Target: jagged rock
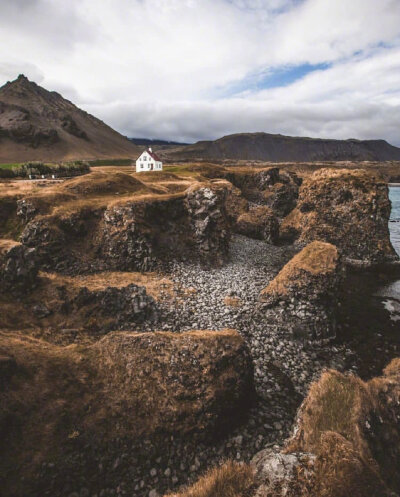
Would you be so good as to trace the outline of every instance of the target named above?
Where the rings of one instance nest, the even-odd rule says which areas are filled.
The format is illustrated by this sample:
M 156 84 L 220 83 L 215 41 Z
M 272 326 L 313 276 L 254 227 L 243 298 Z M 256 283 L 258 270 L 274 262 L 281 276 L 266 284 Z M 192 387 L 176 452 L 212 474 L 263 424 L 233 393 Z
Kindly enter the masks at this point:
M 287 454 L 271 448 L 262 450 L 253 457 L 251 464 L 255 469 L 255 480 L 257 487 L 254 497 L 264 497 L 269 495 L 280 496 L 292 495 L 297 478 L 300 471 L 306 479 L 312 470 L 315 458 L 315 455 L 306 453 L 291 453 Z
M 305 493 L 314 496 L 325 495 L 331 497 L 352 495 L 358 497 L 372 496 L 377 497 L 397 496 L 400 490 L 400 478 L 398 472 L 400 461 L 400 359 L 394 359 L 386 369 L 382 377 L 375 378 L 366 383 L 355 376 L 342 374 L 336 371 L 325 372 L 318 381 L 313 384 L 299 411 L 292 437 L 286 443 L 286 447 L 281 452 L 268 450 L 256 454 L 252 462 L 256 469 L 258 489 L 256 496 L 269 495 L 268 491 L 273 491 L 272 495 L 279 497 L 296 497 Z
M 111 207 L 104 212 L 102 229 L 99 244 L 101 247 L 101 253 L 108 267 L 126 270 L 131 270 L 148 271 L 155 267 L 156 261 L 153 252 L 150 231 L 143 222 L 144 212 L 146 209 L 146 204 L 142 203 L 125 203 L 127 204 L 118 205 Z
M 211 185 L 207 187 L 200 187 L 196 186 L 189 188 L 186 195 L 185 204 L 188 212 L 196 246 L 203 259 L 209 262 L 214 261 L 217 265 L 223 262 L 227 254 L 230 235 L 225 209 L 224 202 L 227 193 L 226 189 L 216 188 Z
M 13 294 L 22 293 L 28 291 L 35 286 L 38 269 L 37 261 L 35 255 L 36 251 L 11 240 L 0 240 L 0 287 L 1 291 L 15 293 Z
M 86 204 L 81 208 L 71 211 L 60 209 L 56 214 L 36 215 L 25 227 L 21 236 L 22 243 L 30 247 L 36 247 L 42 268 L 74 274 L 82 272 L 112 269 L 134 271 L 148 271 L 154 269 L 160 264 L 176 259 L 198 261 L 208 265 L 219 265 L 227 258 L 228 244 L 235 213 L 240 207 L 242 199 L 237 191 L 226 181 L 220 180 L 206 185 L 201 184 L 189 189 L 187 193 L 164 197 L 154 195 L 143 200 L 131 200 L 115 203 L 108 207 L 92 206 Z M 34 212 L 29 203 L 20 204 L 20 217 L 30 217 Z
M 231 172 L 226 174 L 226 178 L 236 186 L 242 190 L 243 196 L 252 202 L 269 206 L 274 212 L 279 217 L 285 216 L 295 207 L 301 180 L 295 173 L 282 171 L 278 168 L 271 168 L 257 172 L 239 172 L 241 173 Z
M 267 241 L 273 243 L 278 239 L 279 233 L 279 223 L 277 218 L 269 207 L 263 206 L 258 206 L 240 215 L 237 220 L 236 227 L 236 231 L 240 234 L 253 238 Z
M 85 287 L 80 290 L 77 295 L 63 303 L 64 312 L 68 311 L 72 315 L 80 315 L 80 319 L 93 330 L 94 329 L 103 331 L 101 332 L 119 329 L 132 329 L 139 325 L 145 321 L 150 322 L 155 320 L 157 316 L 157 307 L 153 298 L 148 296 L 144 287 L 140 287 L 134 284 L 129 285 L 121 288 L 109 287 L 103 290 L 93 291 Z
M 316 172 L 310 177 L 305 180 L 300 189 L 298 202 L 296 207 L 282 223 L 280 235 L 285 240 L 296 240 L 300 244 L 308 243 L 314 240 L 326 241 L 335 245 L 348 260 L 370 264 L 394 260 L 397 258 L 389 238 L 388 222 L 390 213 L 390 202 L 388 196 L 388 188 L 385 182 L 377 176 L 363 170 L 343 170 L 323 169 Z
M 312 339 L 326 338 L 335 335 L 336 323 L 336 312 L 338 300 L 338 290 L 342 274 L 339 255 L 336 247 L 330 244 L 321 242 L 313 242 L 307 246 L 287 263 L 279 273 L 260 294 L 260 300 L 266 304 L 267 313 L 270 318 L 274 316 L 280 327 L 286 328 L 289 333 L 296 337 L 304 337 Z
M 17 202 L 17 206 L 16 215 L 20 218 L 25 222 L 32 220 L 35 215 L 36 215 L 38 211 L 36 207 L 30 200 L 24 199 L 19 199 Z

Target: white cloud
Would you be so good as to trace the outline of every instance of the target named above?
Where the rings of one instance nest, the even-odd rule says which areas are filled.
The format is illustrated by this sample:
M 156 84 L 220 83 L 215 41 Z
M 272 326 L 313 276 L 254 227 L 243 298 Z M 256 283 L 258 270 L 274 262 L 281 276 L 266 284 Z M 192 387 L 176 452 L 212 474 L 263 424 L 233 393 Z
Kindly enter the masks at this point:
M 46 87 L 57 90 L 127 135 L 190 140 L 213 138 L 232 132 L 261 130 L 299 135 L 342 137 L 382 137 L 399 144 L 400 74 L 400 2 L 395 0 L 167 0 L 71 0 L 2 0 L 1 12 L 0 75 L 5 81 L 23 72 Z M 224 98 L 224 88 L 239 86 L 259 74 L 273 73 L 277 67 L 288 67 L 306 63 L 316 64 L 331 63 L 330 69 L 313 72 L 289 86 L 259 91 L 250 88 L 239 96 Z

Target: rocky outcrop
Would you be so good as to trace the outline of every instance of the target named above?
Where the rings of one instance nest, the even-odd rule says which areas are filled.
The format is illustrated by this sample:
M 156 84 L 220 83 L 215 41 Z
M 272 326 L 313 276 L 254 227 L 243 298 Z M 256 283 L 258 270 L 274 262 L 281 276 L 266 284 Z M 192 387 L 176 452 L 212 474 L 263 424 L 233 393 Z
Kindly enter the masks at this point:
M 22 243 L 29 247 L 37 247 L 42 268 L 75 274 L 81 272 L 112 269 L 134 271 L 148 271 L 164 263 L 175 259 L 188 260 L 210 265 L 220 265 L 227 257 L 232 224 L 243 203 L 240 196 L 230 183 L 221 180 L 204 184 L 198 184 L 183 194 L 167 195 L 153 195 L 143 199 L 131 199 L 112 204 L 108 207 L 84 205 L 71 211 L 59 209 L 57 214 L 42 215 L 34 217 L 36 207 L 28 201 L 19 205 L 19 216 L 32 220 L 27 223 L 21 237 Z
M 196 248 L 202 259 L 210 263 L 214 261 L 218 265 L 222 264 L 228 252 L 228 247 L 230 236 L 229 226 L 227 222 L 227 214 L 225 208 L 225 202 L 228 192 L 226 188 L 221 188 L 217 183 L 211 186 L 199 187 L 195 186 L 190 188 L 186 195 L 185 203 L 189 216 Z
M 122 288 L 108 287 L 102 290 L 90 290 L 86 287 L 81 288 L 79 292 L 71 298 L 66 298 L 63 302 L 60 309 L 63 314 L 67 314 L 79 322 L 84 323 L 85 328 L 90 328 L 91 332 L 100 331 L 103 333 L 108 331 L 120 329 L 135 329 L 145 322 L 150 323 L 155 321 L 157 317 L 157 307 L 153 298 L 148 296 L 144 287 L 140 287 L 134 284 L 131 284 Z M 61 294 L 64 293 L 60 287 L 58 289 Z
M 334 336 L 336 328 L 336 317 L 338 302 L 338 290 L 342 275 L 338 250 L 331 244 L 316 241 L 308 245 L 299 253 L 290 260 L 279 273 L 260 294 L 260 301 L 264 303 L 268 317 L 274 321 L 282 328 L 286 328 L 287 332 L 297 338 L 320 339 Z
M 101 372 L 107 378 L 105 395 L 126 399 L 121 416 L 126 418 L 136 432 L 151 433 L 160 430 L 175 433 L 203 432 L 205 435 L 229 428 L 234 421 L 231 416 L 235 413 L 236 418 L 245 410 L 252 394 L 252 371 L 250 358 L 242 338 L 235 331 L 226 330 L 221 332 L 199 331 L 180 333 L 144 333 L 140 334 L 124 333 L 110 334 L 95 345 L 93 350 L 97 355 Z
M 345 170 L 323 169 L 316 172 L 310 177 L 305 180 L 300 189 L 298 202 L 296 207 L 285 219 L 281 226 L 281 238 L 292 241 L 296 240 L 300 245 L 316 240 L 325 241 L 336 245 L 347 260 L 368 265 L 397 259 L 389 238 L 388 222 L 390 213 L 390 204 L 387 185 L 377 176 L 362 170 Z
M 0 240 L 0 292 L 16 294 L 25 293 L 33 288 L 37 282 L 38 267 L 35 255 L 35 249 L 25 247 L 19 243 L 11 240 Z
M 179 466 L 189 461 L 191 445 L 206 443 L 200 439 L 220 435 L 239 421 L 250 405 L 253 390 L 251 360 L 243 340 L 236 331 L 197 331 L 182 333 L 148 333 L 114 332 L 93 345 L 61 347 L 17 333 L 0 333 L 0 384 L 5 387 L 0 390 L 0 434 L 3 440 L 0 464 L 3 496 L 38 494 L 67 495 L 85 488 L 81 495 L 107 495 L 103 489 L 116 487 L 126 480 L 122 488 L 132 488 L 131 494 L 148 495 L 150 488 L 143 483 L 134 490 L 130 480 L 134 479 L 139 484 L 144 475 L 155 472 L 166 484 Z M 160 456 L 168 465 L 160 472 Z
M 269 206 L 274 212 L 279 217 L 285 216 L 295 207 L 298 195 L 299 187 L 301 183 L 301 179 L 294 173 L 283 171 L 278 168 L 269 168 L 255 173 L 250 171 L 248 172 L 230 172 L 225 175 L 227 179 L 233 183 L 234 185 L 242 190 L 243 196 L 252 202 Z
M 299 412 L 293 435 L 288 441 L 284 450 L 266 450 L 256 455 L 252 462 L 256 469 L 256 478 L 259 488 L 255 495 L 267 495 L 272 492 L 274 496 L 296 497 L 300 495 L 338 497 L 352 495 L 359 497 L 371 496 L 376 497 L 397 495 L 400 490 L 400 478 L 398 472 L 400 461 L 400 360 L 395 358 L 386 369 L 382 377 L 375 378 L 366 383 L 352 375 L 346 375 L 333 371 L 325 372 L 317 383 L 313 384 Z
M 240 215 L 237 220 L 236 227 L 236 232 L 245 236 L 256 239 L 265 240 L 271 243 L 276 242 L 279 236 L 279 221 L 271 209 L 266 206 L 258 206 Z
M 398 471 L 400 463 L 400 359 L 395 359 L 389 365 L 382 376 L 365 383 L 355 376 L 331 370 L 323 373 L 320 379 L 313 384 L 299 411 L 293 434 L 280 449 L 278 445 L 263 449 L 255 455 L 249 465 L 243 465 L 241 470 L 233 471 L 234 463 L 230 461 L 219 467 L 212 468 L 194 484 L 168 497 L 189 497 L 200 495 L 204 497 L 229 497 L 233 495 L 250 495 L 256 497 L 396 497 L 400 490 L 400 479 Z M 239 481 L 233 477 L 240 474 Z

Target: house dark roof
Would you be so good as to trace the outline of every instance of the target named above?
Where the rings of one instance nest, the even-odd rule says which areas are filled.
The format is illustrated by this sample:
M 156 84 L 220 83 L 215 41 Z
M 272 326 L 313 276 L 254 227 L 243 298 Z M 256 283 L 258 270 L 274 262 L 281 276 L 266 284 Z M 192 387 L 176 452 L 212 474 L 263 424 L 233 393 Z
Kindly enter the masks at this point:
M 161 160 L 155 152 L 151 151 L 148 149 L 146 150 L 149 155 L 156 161 L 162 162 L 161 161 Z

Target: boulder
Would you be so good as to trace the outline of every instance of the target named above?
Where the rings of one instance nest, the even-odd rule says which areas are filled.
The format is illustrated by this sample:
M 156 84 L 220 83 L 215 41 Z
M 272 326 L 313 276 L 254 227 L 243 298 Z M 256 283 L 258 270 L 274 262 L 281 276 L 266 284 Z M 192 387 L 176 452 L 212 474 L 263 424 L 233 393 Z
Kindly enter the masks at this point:
M 300 188 L 298 202 L 296 208 L 286 217 L 281 225 L 280 235 L 283 240 L 296 241 L 301 245 L 317 240 L 328 242 L 336 245 L 347 260 L 370 265 L 376 263 L 391 261 L 397 258 L 390 242 L 388 226 L 390 211 L 390 202 L 388 196 L 388 188 L 385 182 L 378 176 L 363 170 L 351 170 L 321 169 L 305 180 Z
M 338 302 L 338 290 L 342 275 L 339 253 L 336 247 L 327 243 L 315 241 L 308 245 L 288 262 L 278 274 L 260 294 L 260 301 L 264 303 L 269 318 L 275 321 L 290 334 L 297 338 L 318 339 L 327 338 L 335 335 L 336 325 L 336 314 Z
M 267 241 L 273 243 L 279 238 L 279 222 L 273 211 L 268 206 L 258 206 L 240 215 L 237 220 L 236 226 L 236 230 L 238 233 L 248 237 Z
M 157 459 L 178 451 L 177 457 L 190 447 L 209 437 L 213 440 L 238 423 L 251 404 L 253 390 L 251 358 L 243 340 L 236 331 L 196 331 L 181 333 L 149 333 L 113 332 L 93 345 L 73 345 L 62 347 L 16 332 L 10 333 L 0 332 L 0 433 L 3 442 L 0 468 L 6 476 L 1 495 L 15 495 L 15 488 L 19 489 L 18 495 L 41 495 L 48 489 L 55 495 L 70 495 L 80 474 L 92 493 L 102 495 L 103 488 L 116 488 L 124 477 L 130 477 L 132 465 L 146 467 Z M 65 494 L 66 481 L 72 481 L 73 488 Z M 42 471 L 50 463 L 53 470 Z M 115 471 L 119 463 L 124 467 Z
M 118 415 L 138 433 L 153 433 L 160 430 L 172 433 L 184 433 L 195 432 L 209 435 L 226 430 L 234 424 L 246 410 L 252 397 L 252 368 L 250 356 L 243 340 L 238 333 L 232 330 L 218 331 L 194 331 L 182 333 L 111 333 L 93 347 L 99 370 L 105 381 L 105 397 L 126 399 Z
M 38 267 L 35 255 L 35 249 L 26 247 L 19 243 L 12 240 L 0 240 L 0 291 L 15 294 L 24 293 L 32 289 L 35 285 L 37 281 Z
M 271 495 L 276 496 L 283 496 L 302 495 L 300 494 L 294 494 L 297 484 L 297 479 L 300 472 L 304 475 L 305 478 L 309 477 L 312 471 L 315 459 L 315 455 L 306 453 L 287 453 L 281 452 L 277 449 L 267 448 L 256 454 L 252 459 L 251 464 L 255 472 L 255 485 L 257 488 L 253 497 L 263 497 Z

